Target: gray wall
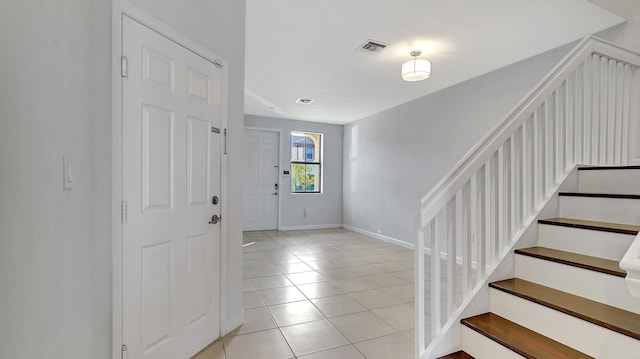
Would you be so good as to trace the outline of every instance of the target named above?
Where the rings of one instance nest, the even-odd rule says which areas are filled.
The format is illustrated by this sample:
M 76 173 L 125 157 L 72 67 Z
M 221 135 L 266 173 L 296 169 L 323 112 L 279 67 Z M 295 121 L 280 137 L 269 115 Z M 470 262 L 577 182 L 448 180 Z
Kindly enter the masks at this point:
M 421 199 L 481 137 L 506 116 L 525 95 L 566 55 L 573 45 L 567 45 L 459 84 L 355 122 L 345 126 L 343 219 L 346 226 L 410 243 L 414 243 L 414 227 Z
M 595 35 L 607 40 L 611 41 L 640 53 L 640 36 L 637 35 L 640 33 L 640 12 L 639 14 L 629 19 L 624 23 L 601 32 Z
M 38 1 L 8 0 L 3 3 L 0 21 L 0 138 L 0 358 L 42 359 L 46 358 L 111 359 L 111 274 L 111 62 L 112 0 L 70 0 Z M 134 2 L 230 61 L 230 178 L 242 177 L 241 149 L 243 124 L 244 0 L 190 0 L 188 4 L 166 0 Z M 230 283 L 228 317 L 242 314 L 241 245 L 242 185 L 230 180 L 230 239 L 232 246 L 226 254 L 229 259 Z M 73 167 L 74 189 L 62 192 L 62 155 L 68 156 Z
M 282 229 L 315 228 L 338 226 L 342 225 L 342 174 L 343 170 L 342 161 L 342 136 L 343 126 L 310 122 L 288 120 L 249 115 L 245 117 L 245 126 L 250 127 L 276 129 L 281 130 L 280 177 L 280 201 L 281 215 L 280 224 Z M 290 194 L 290 177 L 282 177 L 282 170 L 288 168 L 290 159 L 290 131 L 312 132 L 323 134 L 323 194 Z M 307 208 L 307 218 L 304 217 L 304 208 Z
M 111 2 L 107 0 L 77 0 L 37 1 L 9 0 L 4 2 L 0 16 L 0 123 L 0 358 L 86 358 L 105 359 L 111 356 L 111 173 L 110 145 L 111 135 Z M 62 156 L 67 155 L 73 168 L 73 191 L 62 191 Z

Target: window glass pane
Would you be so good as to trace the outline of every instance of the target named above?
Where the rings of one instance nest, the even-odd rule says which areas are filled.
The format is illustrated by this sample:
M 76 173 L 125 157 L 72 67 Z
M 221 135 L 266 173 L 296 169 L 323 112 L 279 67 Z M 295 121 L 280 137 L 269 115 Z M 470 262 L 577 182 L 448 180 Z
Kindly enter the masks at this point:
M 291 165 L 290 177 L 291 175 L 291 192 L 320 192 L 320 165 L 312 165 L 295 163 Z
M 310 162 L 313 162 L 313 151 L 314 147 L 313 145 L 308 143 L 306 148 L 305 149 L 305 159 Z
M 304 133 L 291 132 L 291 161 L 305 161 L 304 152 L 305 154 L 305 139 L 306 137 Z
M 291 192 L 306 192 L 306 168 L 304 164 L 296 164 L 292 163 L 291 166 L 290 176 L 291 178 Z
M 319 192 L 320 180 L 320 165 L 306 165 L 306 179 L 305 177 L 306 185 L 306 192 Z
M 319 134 L 307 134 L 308 137 L 306 143 L 307 143 L 306 154 L 306 162 L 320 162 L 320 147 L 321 143 Z

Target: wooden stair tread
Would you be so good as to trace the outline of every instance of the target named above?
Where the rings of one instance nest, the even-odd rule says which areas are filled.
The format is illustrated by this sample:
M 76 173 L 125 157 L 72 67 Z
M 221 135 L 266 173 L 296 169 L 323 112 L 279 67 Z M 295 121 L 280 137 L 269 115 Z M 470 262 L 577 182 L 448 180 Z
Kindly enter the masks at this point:
M 611 275 L 621 277 L 625 277 L 627 273 L 619 267 L 619 262 L 612 260 L 569 252 L 543 247 L 528 247 L 530 248 L 515 249 L 516 254 L 528 256 L 563 264 L 585 269 Z
M 587 197 L 606 198 L 629 199 L 640 199 L 640 195 L 630 194 L 621 194 L 599 193 L 573 192 L 559 192 L 559 196 L 574 197 Z
M 585 354 L 565 345 L 497 315 L 492 313 L 487 313 L 460 320 L 462 324 L 479 333 L 493 340 L 511 350 L 527 358 L 549 358 L 566 359 L 593 358 Z
M 475 358 L 463 351 L 457 351 L 459 352 L 452 353 L 448 355 L 437 358 L 438 359 L 475 359 Z
M 490 287 L 519 297 L 592 323 L 633 338 L 640 340 L 640 315 L 601 303 L 534 283 L 516 278 L 490 283 Z
M 593 230 L 617 233 L 633 235 L 637 235 L 640 230 L 640 226 L 634 225 L 614 223 L 594 221 L 585 220 L 569 218 L 550 218 L 537 221 L 540 224 L 555 225 L 576 228 Z

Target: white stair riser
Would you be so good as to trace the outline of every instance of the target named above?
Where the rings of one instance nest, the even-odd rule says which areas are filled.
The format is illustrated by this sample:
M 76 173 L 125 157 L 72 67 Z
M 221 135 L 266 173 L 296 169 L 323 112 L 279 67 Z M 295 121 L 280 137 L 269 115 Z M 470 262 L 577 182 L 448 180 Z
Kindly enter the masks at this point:
M 634 312 L 640 313 L 640 300 L 631 296 L 625 283 L 624 278 L 553 262 L 522 255 L 516 255 L 516 277 L 522 279 L 606 304 Z
M 560 196 L 559 206 L 560 210 L 560 217 L 618 223 L 631 224 L 640 224 L 640 200 L 634 199 L 605 198 L 599 197 L 586 197 Z
M 640 341 L 574 317 L 529 301 L 492 288 L 490 292 L 490 302 L 491 312 L 501 316 L 584 353 L 597 358 L 635 358 L 640 352 Z
M 462 350 L 477 359 L 520 359 L 524 357 L 516 353 L 487 337 L 463 325 L 462 324 L 461 329 Z
M 632 170 L 629 169 L 625 170 L 584 170 L 578 171 L 578 192 L 597 193 L 626 194 L 640 194 L 640 170 L 634 169 Z
M 543 224 L 538 224 L 538 236 L 539 246 L 550 248 L 592 256 L 619 261 L 623 256 L 631 244 L 635 236 L 631 235 L 601 231 Z

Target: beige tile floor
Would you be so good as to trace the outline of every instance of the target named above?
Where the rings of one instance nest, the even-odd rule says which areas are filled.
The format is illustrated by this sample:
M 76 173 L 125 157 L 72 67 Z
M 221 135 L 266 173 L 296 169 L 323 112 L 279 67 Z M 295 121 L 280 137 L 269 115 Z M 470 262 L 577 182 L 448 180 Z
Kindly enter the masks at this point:
M 245 324 L 196 355 L 193 359 L 286 359 L 290 358 L 313 359 L 409 359 L 413 357 L 413 251 L 342 229 L 328 229 L 309 231 L 288 231 L 246 232 L 244 238 L 245 244 L 255 242 L 244 247 L 244 296 Z

